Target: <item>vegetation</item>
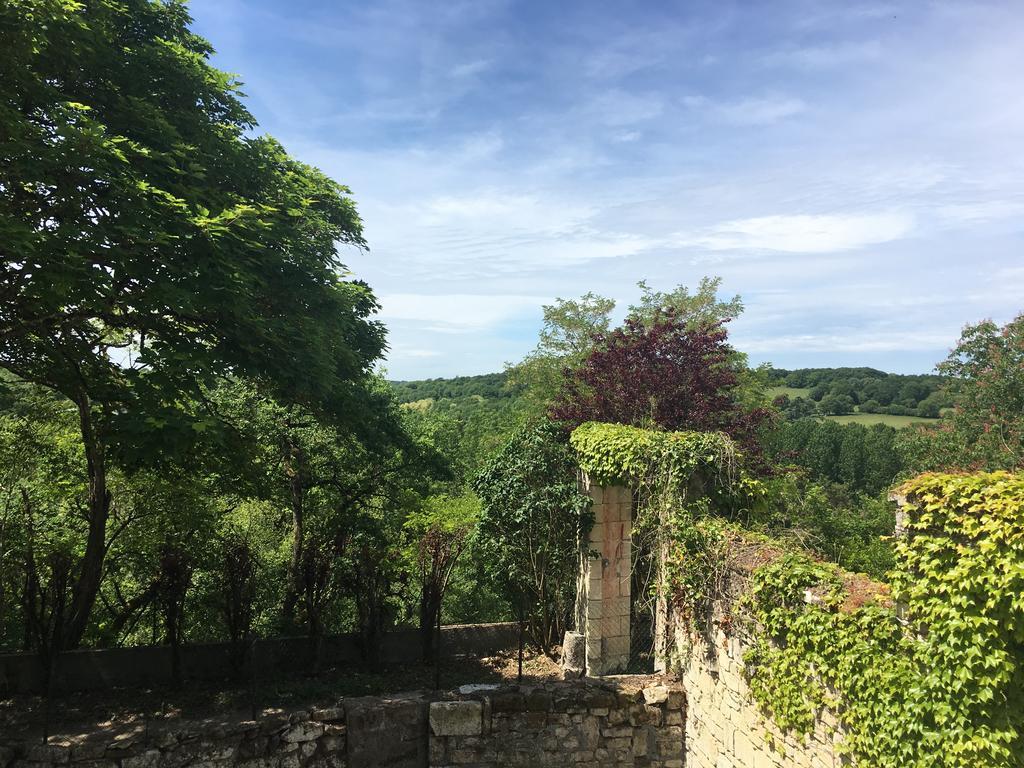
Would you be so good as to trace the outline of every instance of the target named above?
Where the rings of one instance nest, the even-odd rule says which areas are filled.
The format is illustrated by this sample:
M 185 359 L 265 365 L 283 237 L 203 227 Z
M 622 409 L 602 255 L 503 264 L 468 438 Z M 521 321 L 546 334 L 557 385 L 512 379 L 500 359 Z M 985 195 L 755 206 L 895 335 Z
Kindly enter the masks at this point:
M 936 375 L 904 375 L 887 373 L 871 368 L 845 368 L 785 370 L 771 368 L 766 371 L 767 379 L 775 386 L 773 391 L 778 407 L 788 411 L 810 407 L 809 401 L 815 403 L 817 412 L 823 415 L 842 415 L 852 413 L 855 409 L 861 413 L 937 418 L 943 409 L 951 404 L 949 394 L 943 390 L 943 377 Z M 796 404 L 796 400 L 806 401 Z
M 958 344 L 939 368 L 950 379 L 955 405 L 935 429 L 917 429 L 906 433 L 902 448 L 908 457 L 908 464 L 913 470 L 938 469 L 953 467 L 967 469 L 1021 469 L 1024 465 L 1024 313 L 1000 328 L 990 321 L 966 326 Z
M 575 371 L 567 371 L 562 389 L 550 408 L 552 417 L 573 427 L 590 420 L 630 425 L 653 424 L 668 430 L 723 431 L 750 448 L 756 448 L 756 430 L 767 414 L 763 409 L 745 409 L 740 393 L 740 377 L 732 365 L 731 350 L 726 343 L 727 335 L 721 324 L 692 327 L 671 308 L 653 314 L 647 321 L 638 316 L 629 316 L 622 327 L 606 335 L 595 337 L 595 347 Z
M 0 126 L 6 162 L 0 188 L 0 298 L 0 447 L 3 501 L 0 533 L 0 645 L 37 651 L 45 659 L 73 647 L 229 638 L 240 653 L 251 636 L 300 629 L 315 643 L 326 630 L 358 629 L 371 662 L 382 630 L 400 620 L 443 582 L 450 561 L 413 573 L 408 565 L 448 528 L 404 522 L 435 507 L 455 478 L 452 460 L 438 450 L 442 425 L 400 410 L 387 386 L 371 373 L 384 347 L 384 329 L 372 316 L 377 304 L 367 285 L 349 278 L 337 255 L 338 244 L 362 246 L 361 223 L 347 189 L 290 156 L 271 138 L 258 135 L 230 77 L 209 66 L 210 45 L 190 31 L 188 14 L 180 3 L 22 1 L 1 7 Z
M 477 534 L 480 554 L 489 563 L 503 596 L 517 616 L 528 623 L 533 638 L 546 651 L 562 640 L 573 604 L 581 541 L 585 541 L 592 521 L 589 498 L 578 489 L 575 458 L 567 443 L 565 433 L 551 422 L 541 421 L 519 430 L 478 475 L 474 485 L 481 498 L 482 508 Z
M 908 498 L 907 536 L 898 541 L 892 601 L 905 607 L 906 627 L 888 599 L 844 609 L 848 593 L 835 569 L 791 554 L 755 572 L 750 597 L 753 618 L 765 631 L 746 659 L 753 695 L 780 726 L 806 732 L 813 724 L 820 705 L 835 707 L 844 730 L 843 747 L 863 766 L 1016 766 L 1024 755 L 1024 720 L 1021 697 L 1024 663 L 1019 634 L 1024 618 L 1019 598 L 1024 560 L 1020 512 L 1024 497 L 1022 478 L 998 473 L 969 475 L 925 475 L 900 489 Z M 824 598 L 809 605 L 803 595 L 808 588 Z
M 720 299 L 718 278 L 661 292 L 640 281 L 641 299 L 616 322 L 614 301 L 591 293 L 547 306 L 536 348 L 503 374 L 388 383 L 378 369 L 387 341 L 373 292 L 339 261 L 338 246 L 364 247 L 361 222 L 349 190 L 258 133 L 232 78 L 210 66 L 211 45 L 193 33 L 183 3 L 140 0 L 11 0 L 0 7 L 0 131 L 4 152 L 0 196 L 0 649 L 34 652 L 49 675 L 60 653 L 76 648 L 165 643 L 178 673 L 180 648 L 190 642 L 225 639 L 237 675 L 256 636 L 303 633 L 316 654 L 328 632 L 356 632 L 369 668 L 379 665 L 383 634 L 394 626 L 419 626 L 423 660 L 438 662 L 435 629 L 442 622 L 519 619 L 542 650 L 553 653 L 569 624 L 579 562 L 593 517 L 577 474 L 635 488 L 634 563 L 667 546 L 669 561 L 644 596 L 673 585 L 676 603 L 697 629 L 704 629 L 733 544 L 767 536 L 792 552 L 754 570 L 747 609 L 764 633 L 747 659 L 752 694 L 782 727 L 806 731 L 823 705 L 837 707 L 850 753 L 863 765 L 1016 765 L 1024 759 L 1022 525 L 1024 449 L 1024 318 L 970 325 L 936 375 L 900 376 L 868 368 L 753 370 L 726 331 L 744 307 L 739 297 Z M 857 593 L 836 564 L 891 581 L 893 595 Z M 907 536 L 894 541 L 893 487 L 907 495 Z

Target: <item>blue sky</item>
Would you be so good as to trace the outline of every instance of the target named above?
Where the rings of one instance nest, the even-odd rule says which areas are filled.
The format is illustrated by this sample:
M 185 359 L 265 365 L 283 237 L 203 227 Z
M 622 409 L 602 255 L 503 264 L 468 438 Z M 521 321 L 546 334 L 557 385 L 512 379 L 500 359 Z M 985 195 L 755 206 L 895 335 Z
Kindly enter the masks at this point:
M 924 372 L 945 356 L 964 324 L 988 317 L 1003 322 L 1024 309 L 1024 3 L 1016 2 L 655 2 L 514 2 L 509 0 L 340 2 L 192 0 L 196 29 L 214 43 L 218 67 L 238 74 L 261 129 L 279 138 L 292 153 L 350 186 L 363 216 L 369 251 L 344 253 L 344 260 L 379 296 L 390 332 L 389 377 L 414 378 L 490 372 L 522 357 L 534 345 L 544 303 L 593 291 L 629 304 L 642 277 L 661 290 L 720 274 L 725 292 L 741 294 L 747 310 L 731 327 L 732 342 L 755 362 L 770 361 L 781 367 L 869 365 L 900 372 Z

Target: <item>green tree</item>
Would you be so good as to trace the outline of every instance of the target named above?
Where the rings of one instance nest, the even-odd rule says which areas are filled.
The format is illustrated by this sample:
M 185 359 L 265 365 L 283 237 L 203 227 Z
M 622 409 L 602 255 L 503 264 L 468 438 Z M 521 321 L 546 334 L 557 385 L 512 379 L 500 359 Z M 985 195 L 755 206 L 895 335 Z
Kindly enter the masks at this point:
M 472 494 L 457 496 L 442 494 L 427 498 L 421 508 L 410 514 L 405 523 L 405 528 L 410 537 L 420 593 L 418 611 L 423 661 L 434 660 L 434 629 L 441 615 L 442 605 L 457 565 L 467 546 L 479 512 L 479 500 Z
M 551 422 L 540 421 L 519 430 L 481 472 L 473 485 L 482 502 L 476 545 L 489 567 L 490 573 L 515 613 L 527 620 L 531 635 L 545 652 L 562 638 L 575 596 L 575 579 L 579 565 L 580 543 L 587 536 L 592 520 L 589 497 L 579 492 L 577 480 L 578 468 L 564 430 Z
M 512 384 L 524 387 L 530 413 L 535 416 L 543 413 L 560 391 L 565 378 L 565 371 L 577 369 L 594 349 L 600 338 L 606 337 L 612 329 L 611 317 L 617 303 L 613 300 L 590 292 L 575 300 L 556 299 L 555 304 L 543 306 L 543 324 L 537 346 L 522 362 L 509 368 Z M 739 295 L 724 301 L 717 298 L 722 280 L 718 277 L 703 277 L 694 293 L 682 284 L 667 292 L 656 291 L 644 280 L 637 282 L 642 294 L 638 303 L 629 307 L 627 319 L 649 328 L 659 318 L 670 312 L 685 329 L 693 331 L 731 320 L 741 314 L 743 307 Z M 735 367 L 739 371 L 746 371 L 746 358 L 733 350 Z
M 629 306 L 629 315 L 638 319 L 646 326 L 650 326 L 667 311 L 671 311 L 691 330 L 710 326 L 716 323 L 727 322 L 737 318 L 743 311 L 742 301 L 738 294 L 724 301 L 717 298 L 723 278 L 704 276 L 701 280 L 695 293 L 691 293 L 687 286 L 681 285 L 668 292 L 660 292 L 653 289 L 643 279 L 637 284 L 642 293 L 639 304 Z
M 616 301 L 587 292 L 578 300 L 556 299 L 554 304 L 543 306 L 543 324 L 536 348 L 521 362 L 510 369 L 510 378 L 513 383 L 524 387 L 533 413 L 542 413 L 558 393 L 563 379 L 563 370 L 576 368 L 592 349 L 595 337 L 609 330 Z
M 822 413 L 828 415 L 843 415 L 852 413 L 855 405 L 853 399 L 847 395 L 828 394 L 821 398 L 819 408 Z
M 383 330 L 367 318 L 376 305 L 366 285 L 344 280 L 336 244 L 362 245 L 360 222 L 347 190 L 315 169 L 291 159 L 274 139 L 250 134 L 255 122 L 238 99 L 236 83 L 209 65 L 210 45 L 189 30 L 190 18 L 181 2 L 13 0 L 0 6 L 0 133 L 4 138 L 4 163 L 0 178 L 0 367 L 67 397 L 77 411 L 89 488 L 86 543 L 74 570 L 72 596 L 60 633 L 62 647 L 76 647 L 85 633 L 103 574 L 111 505 L 109 460 L 147 461 L 189 448 L 220 425 L 206 405 L 202 389 L 218 376 L 233 375 L 254 380 L 284 402 L 300 402 L 342 413 L 352 378 L 362 375 L 382 350 Z
M 948 468 L 975 469 L 1018 469 L 1024 466 L 1024 313 L 1002 327 L 989 320 L 965 328 L 957 345 L 946 360 L 938 366 L 940 373 L 949 378 L 949 387 L 953 400 L 953 409 L 943 415 L 938 426 L 908 430 L 901 438 L 901 448 L 913 468 L 918 470 Z

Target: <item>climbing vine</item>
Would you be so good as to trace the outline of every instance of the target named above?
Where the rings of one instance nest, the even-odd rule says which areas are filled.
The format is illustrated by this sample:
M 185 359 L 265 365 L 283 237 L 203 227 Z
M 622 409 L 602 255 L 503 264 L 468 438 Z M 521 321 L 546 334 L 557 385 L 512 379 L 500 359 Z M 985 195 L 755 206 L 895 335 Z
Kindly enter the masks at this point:
M 706 479 L 719 486 L 731 486 L 738 478 L 738 454 L 732 440 L 723 433 L 715 432 L 658 431 L 625 425 L 587 422 L 572 431 L 570 441 L 577 454 L 581 468 L 595 481 L 603 485 L 656 486 L 665 491 L 683 496 L 699 471 L 703 471 Z
M 781 728 L 809 733 L 822 706 L 836 711 L 844 733 L 841 746 L 859 766 L 934 768 L 965 768 L 969 766 L 1020 766 L 1024 760 L 1024 476 L 999 472 L 968 475 L 924 475 L 903 486 L 906 535 L 896 542 L 898 566 L 892 581 L 892 601 L 851 586 L 851 577 L 835 568 L 792 553 L 756 570 L 743 601 L 755 625 L 753 645 L 744 658 L 752 695 Z
M 1024 765 L 1024 476 L 998 472 L 963 475 L 926 474 L 902 486 L 904 535 L 895 542 L 897 565 L 890 588 L 805 555 L 776 547 L 753 571 L 736 607 L 746 619 L 750 645 L 744 661 L 752 696 L 781 729 L 810 733 L 825 707 L 835 713 L 843 735 L 838 746 L 856 765 L 877 768 L 1007 768 Z M 610 424 L 586 423 L 570 436 L 581 467 L 596 483 L 634 487 L 639 502 L 633 530 L 655 532 L 666 545 L 665 575 L 682 619 L 702 631 L 713 601 L 727 597 L 727 574 L 736 548 L 752 537 L 720 514 L 757 495 L 757 483 L 743 478 L 736 450 L 726 436 L 714 433 L 661 432 Z
M 595 482 L 602 485 L 623 485 L 635 489 L 637 501 L 632 537 L 636 551 L 654 553 L 664 542 L 668 553 L 662 580 L 656 579 L 654 558 L 634 558 L 634 566 L 649 569 L 640 575 L 650 599 L 661 589 L 667 589 L 681 614 L 703 622 L 723 570 L 720 542 L 721 520 L 711 515 L 711 509 L 724 510 L 735 508 L 739 500 L 750 496 L 758 481 L 747 479 L 740 467 L 741 456 L 729 436 L 716 432 L 659 431 L 616 424 L 588 422 L 574 429 L 570 439 L 582 470 Z

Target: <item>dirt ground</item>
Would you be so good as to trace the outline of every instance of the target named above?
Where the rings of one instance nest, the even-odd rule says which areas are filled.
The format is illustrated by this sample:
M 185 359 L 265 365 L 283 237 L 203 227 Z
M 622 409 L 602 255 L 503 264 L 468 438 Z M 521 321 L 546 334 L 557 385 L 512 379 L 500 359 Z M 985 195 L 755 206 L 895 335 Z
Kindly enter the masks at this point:
M 435 689 L 435 668 L 424 664 L 394 665 L 375 674 L 346 666 L 325 670 L 314 676 L 293 676 L 259 682 L 258 687 L 227 683 L 187 682 L 178 688 L 118 689 L 57 695 L 48 704 L 41 696 L 20 696 L 0 700 L 0 742 L 42 739 L 45 730 L 50 735 L 50 743 L 74 743 L 90 732 L 111 739 L 169 725 L 176 721 L 215 719 L 246 719 L 267 714 L 334 705 L 338 698 Z M 465 657 L 442 662 L 439 689 L 446 690 L 470 683 L 516 682 L 519 662 L 514 652 L 491 657 Z M 548 656 L 531 654 L 524 659 L 523 682 L 538 682 L 562 678 L 561 669 Z

